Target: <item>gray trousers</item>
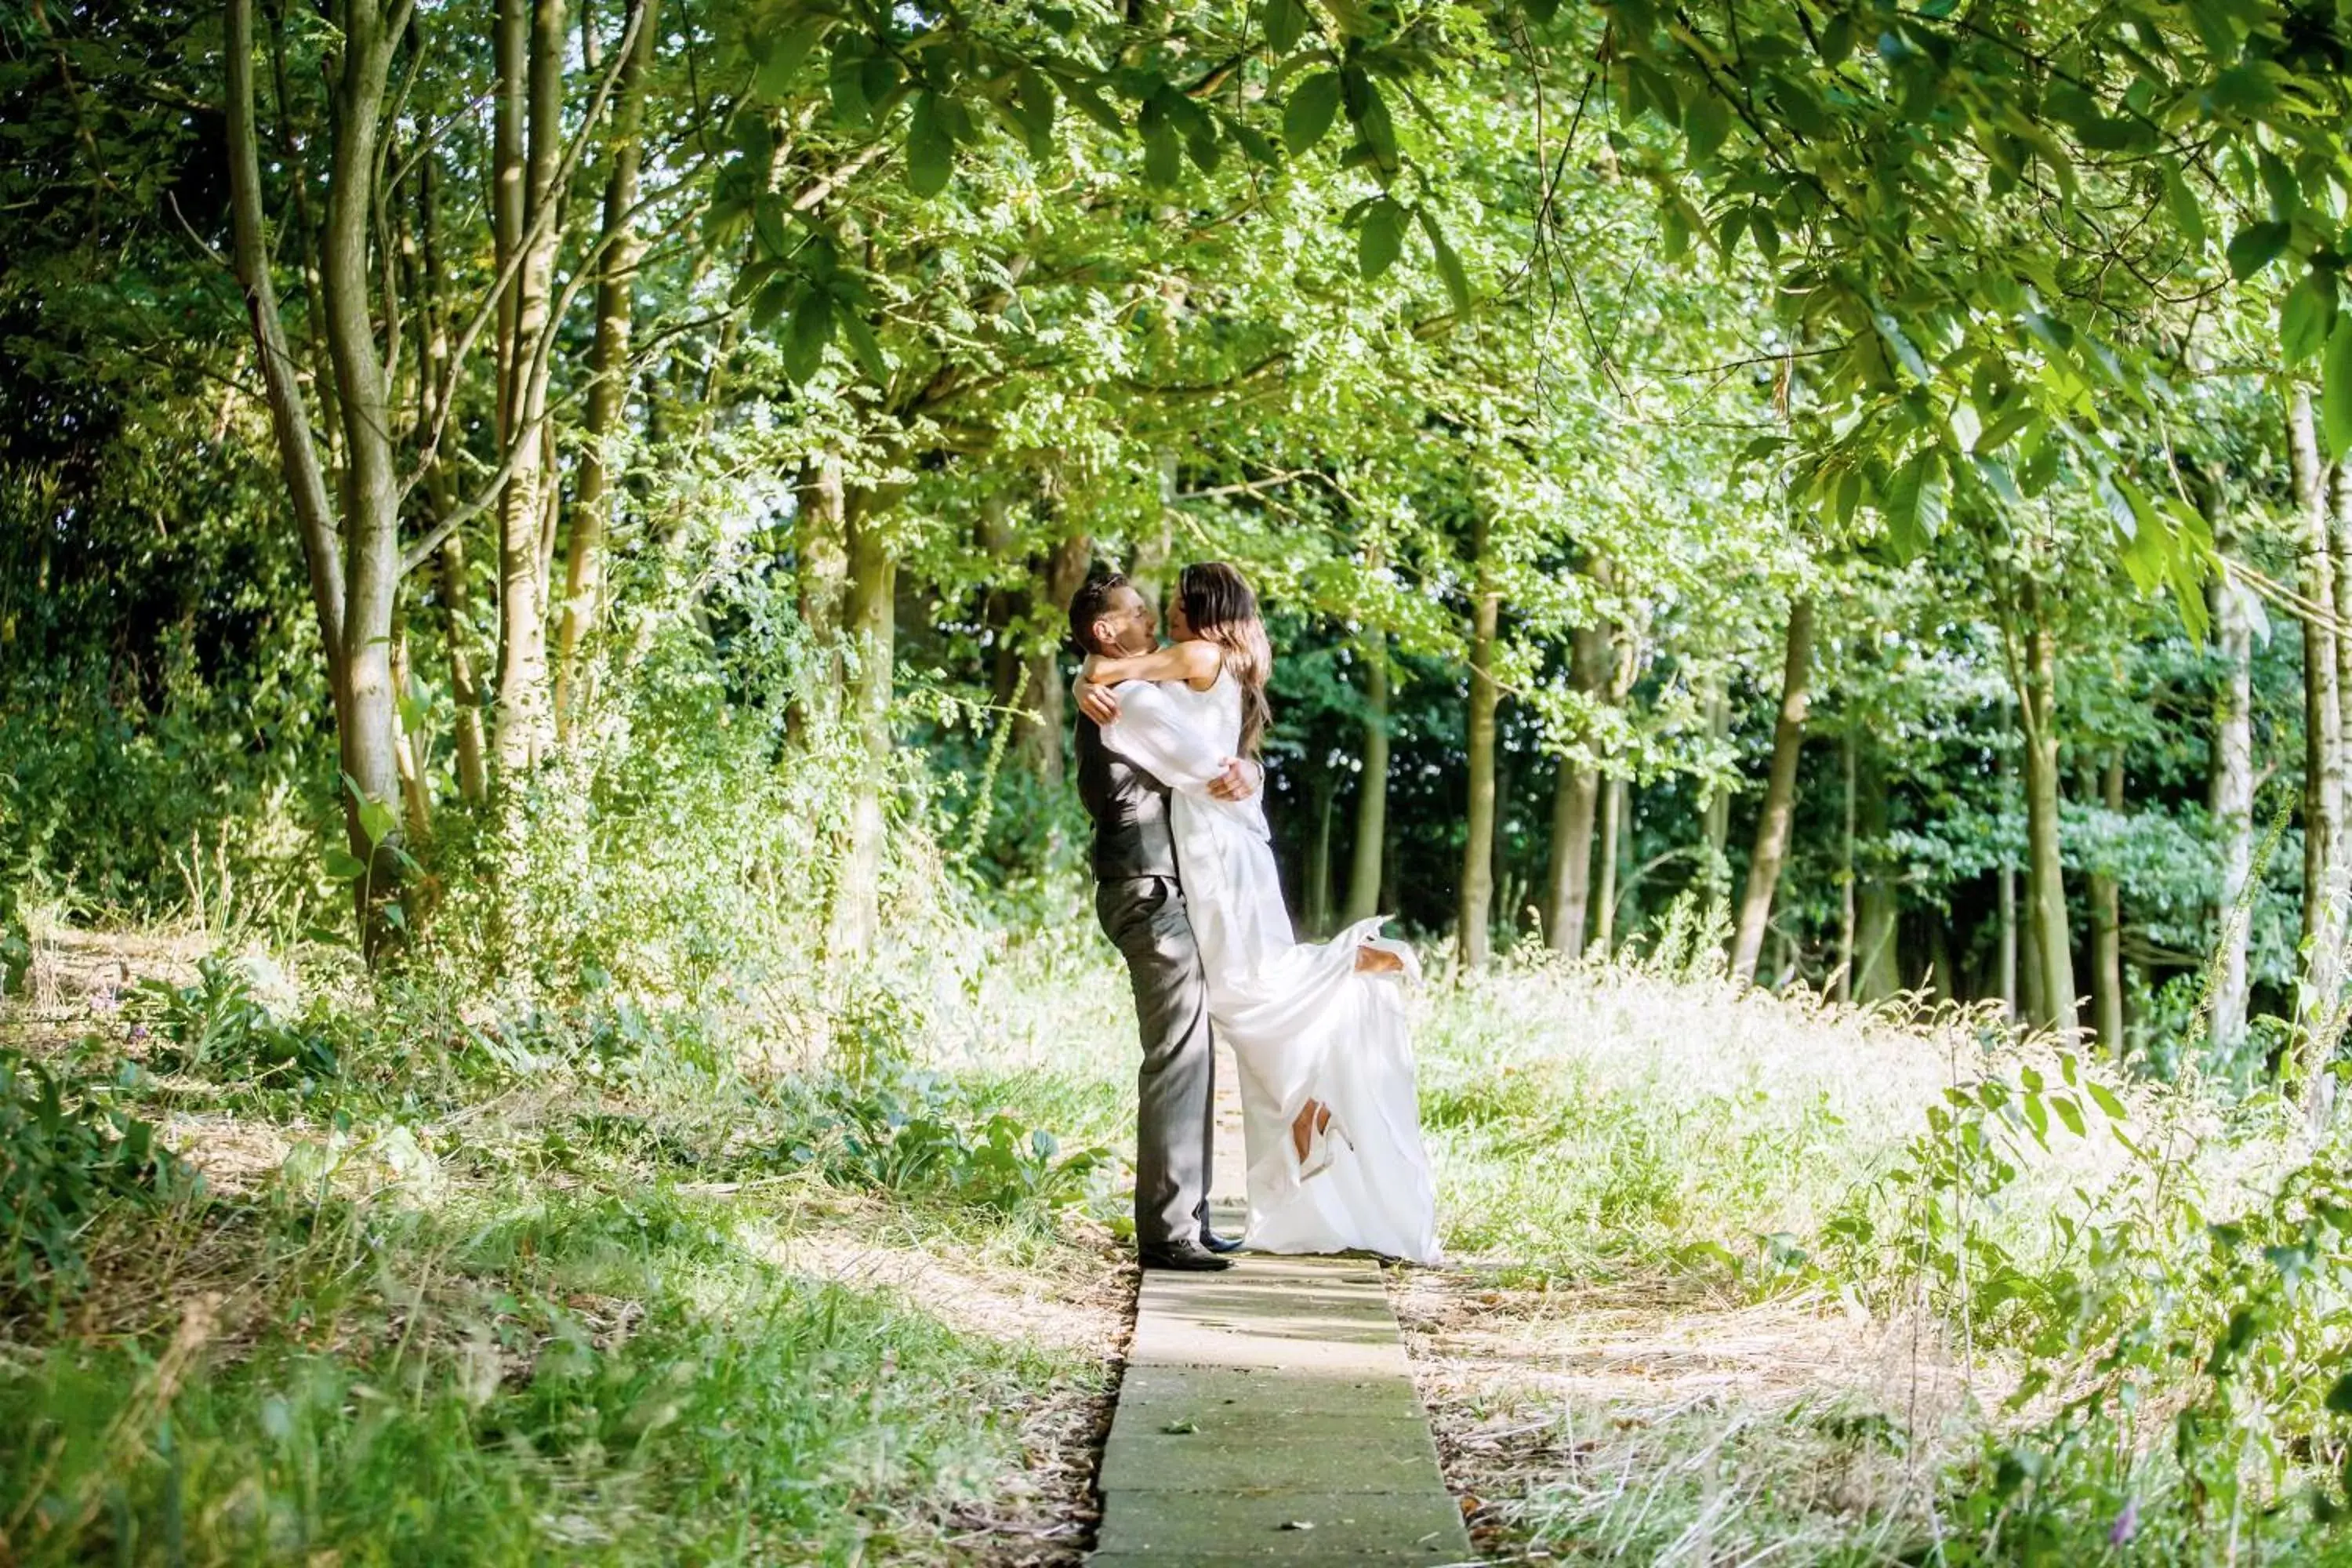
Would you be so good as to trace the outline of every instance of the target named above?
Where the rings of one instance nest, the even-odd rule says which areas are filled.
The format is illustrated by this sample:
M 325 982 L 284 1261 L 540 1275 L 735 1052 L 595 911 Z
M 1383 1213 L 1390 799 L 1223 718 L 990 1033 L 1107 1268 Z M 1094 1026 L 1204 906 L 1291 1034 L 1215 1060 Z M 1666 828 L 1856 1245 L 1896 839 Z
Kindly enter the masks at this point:
M 1135 1220 L 1139 1246 L 1150 1247 L 1194 1237 L 1206 1229 L 1213 1140 L 1214 1062 L 1204 973 L 1181 887 L 1171 877 L 1148 877 L 1100 882 L 1096 896 L 1097 921 L 1128 963 L 1139 1021 L 1143 1058 L 1139 1076 L 1139 1127 Z

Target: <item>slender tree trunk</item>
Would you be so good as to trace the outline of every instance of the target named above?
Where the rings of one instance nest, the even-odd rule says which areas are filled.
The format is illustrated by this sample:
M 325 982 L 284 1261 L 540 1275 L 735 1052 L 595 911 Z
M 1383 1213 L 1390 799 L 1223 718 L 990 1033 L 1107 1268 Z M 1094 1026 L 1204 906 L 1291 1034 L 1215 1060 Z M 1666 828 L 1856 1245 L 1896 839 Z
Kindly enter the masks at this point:
M 2095 1009 L 2099 1044 L 2111 1058 L 2120 1059 L 2125 1043 L 2124 990 L 2119 889 L 2114 877 L 2093 876 L 2089 884 L 2095 925 L 2094 961 Z M 2120 746 L 2109 752 L 2104 772 L 2102 799 L 2110 814 L 2120 814 L 2124 805 L 2124 763 Z
M 1769 922 L 1778 879 L 1787 857 L 1792 827 L 1798 763 L 1807 713 L 1815 606 L 1810 597 L 1801 596 L 1791 602 L 1786 636 L 1783 689 L 1766 795 L 1761 807 L 1735 937 L 1732 971 L 1739 980 L 1753 981 Z
M 615 85 L 611 168 L 604 195 L 596 313 L 584 435 L 566 551 L 566 593 L 560 629 L 554 695 L 555 722 L 559 738 L 568 738 L 579 701 L 582 646 L 602 613 L 609 522 L 610 468 L 626 401 L 635 279 L 645 248 L 633 213 L 638 202 L 646 82 L 658 43 L 658 0 L 634 0 L 629 24 L 635 34 Z M 583 34 L 593 44 L 594 35 L 583 7 Z
M 1601 774 L 1591 763 L 1563 756 L 1555 781 L 1545 916 L 1548 942 L 1552 951 L 1573 957 L 1583 952 L 1590 923 L 1593 842 Z M 1609 682 L 1610 642 L 1606 626 L 1597 624 L 1577 627 L 1570 638 L 1570 679 L 1578 689 L 1598 701 Z
M 2216 1057 L 2232 1061 L 2245 1035 L 2250 991 L 2248 952 L 2253 831 L 2253 793 L 2252 658 L 2254 623 L 2251 592 L 2238 579 L 2228 551 L 2233 542 L 2226 530 L 2220 531 L 2223 569 L 2216 582 L 2214 624 L 2223 673 L 2214 699 L 2214 763 L 2211 799 L 2221 872 L 2211 1032 Z
M 1704 875 L 1711 900 L 1727 901 L 1731 887 L 1727 853 L 1731 791 L 1726 784 L 1710 784 L 1705 792 L 1702 819 L 1706 859 Z M 1720 676 L 1710 683 L 1705 704 L 1709 739 L 1719 743 L 1728 739 L 1730 732 L 1730 704 Z
M 1843 799 L 1840 849 L 1840 917 L 1838 948 L 1832 994 L 1840 1002 L 1851 1001 L 1858 990 L 1854 973 L 1858 942 L 1858 910 L 1856 879 L 1857 788 L 1856 739 L 1850 725 L 1841 736 L 1840 752 Z
M 389 808 L 400 795 L 396 700 L 392 673 L 393 622 L 399 587 L 398 486 L 391 439 L 394 414 L 372 317 L 370 227 L 382 117 L 395 40 L 374 0 L 349 0 L 330 85 L 333 107 L 328 207 L 320 240 L 323 326 L 347 454 L 337 505 L 330 500 L 296 367 L 287 348 L 269 268 L 254 108 L 251 0 L 230 0 L 226 29 L 227 113 L 236 267 L 250 309 L 276 434 L 304 542 L 336 707 L 348 845 L 367 871 L 353 884 L 362 949 L 373 963 L 391 952 L 405 922 L 387 914 L 402 889 L 398 822 L 378 837 L 367 832 L 368 805 Z
M 1035 616 L 1039 626 L 1026 653 L 1029 695 L 1035 704 L 1034 720 L 1016 731 L 1024 757 L 1041 783 L 1050 792 L 1059 792 L 1065 777 L 1066 732 L 1066 683 L 1059 650 L 1066 636 L 1067 605 L 1084 583 L 1094 547 L 1091 535 L 1081 533 L 1059 541 L 1039 563 Z
M 1873 851 L 1885 837 L 1888 818 L 1883 773 L 1868 734 L 1859 737 L 1857 766 L 1857 895 L 1855 995 L 1864 1003 L 1885 1000 L 1895 994 L 1903 984 L 1896 940 L 1900 909 L 1896 885 L 1878 870 L 1879 858 Z M 1954 993 L 1954 983 L 1947 958 L 1936 975 L 1936 983 L 1947 995 Z
M 562 117 L 565 36 L 563 0 L 530 0 L 526 90 L 528 151 L 520 171 L 524 197 L 520 270 L 513 289 L 512 340 L 504 346 L 507 442 L 517 458 L 499 505 L 499 636 L 495 746 L 498 768 L 510 775 L 528 769 L 547 754 L 554 733 L 549 697 L 546 627 L 548 510 L 554 481 L 545 423 L 548 374 L 533 350 L 549 325 L 554 262 L 562 227 L 549 215 L 562 195 L 555 182 L 562 144 Z M 513 172 L 501 166 L 498 173 L 501 199 Z
M 2297 1061 L 2305 1113 L 2315 1126 L 2326 1120 L 2332 1102 L 2332 1079 L 2326 1070 L 2333 1052 L 2333 1016 L 2341 977 L 2342 918 L 2337 860 L 2341 853 L 2342 752 L 2336 638 L 2327 618 L 2339 607 L 2333 574 L 2331 510 L 2309 394 L 2298 385 L 2291 395 L 2288 414 L 2291 468 L 2303 523 L 2299 592 L 2319 612 L 2304 619 L 2305 756 L 2304 813 L 2305 847 L 2302 933 L 2305 957 L 2296 1002 Z
M 2352 454 L 2334 464 L 2329 476 L 2331 563 L 2331 579 L 2335 605 L 2340 619 L 2352 605 Z M 2338 702 L 2338 798 L 2339 833 L 2347 816 L 2352 816 L 2352 637 L 2339 634 L 2331 637 L 2336 657 L 2336 692 Z M 2352 852 L 2352 847 L 2338 842 L 2339 859 Z
M 1381 912 L 1380 895 L 1385 838 L 1391 737 L 1389 731 L 1390 677 L 1386 633 L 1370 633 L 1364 641 L 1365 718 L 1345 920 L 1351 923 Z
M 823 455 L 804 463 L 799 481 L 795 533 L 798 610 L 813 648 L 813 661 L 787 718 L 792 731 L 798 737 L 839 714 L 845 677 L 842 647 L 848 571 L 846 500 L 842 463 L 837 456 Z
M 2026 638 L 2019 705 L 2023 741 L 2028 847 L 2026 889 L 2028 925 L 2032 940 L 2035 1021 L 2072 1038 L 2079 1025 L 2063 878 L 2060 832 L 2059 735 L 2057 731 L 2055 639 L 2038 583 L 2027 580 L 2022 594 Z
M 847 694 L 850 716 L 865 755 L 851 796 L 847 841 L 834 891 L 827 952 L 835 958 L 870 955 L 878 931 L 885 826 L 882 792 L 893 750 L 889 714 L 893 689 L 895 643 L 894 607 L 897 563 L 877 523 L 863 505 L 853 501 L 846 509 L 847 580 L 845 617 L 851 669 Z
M 1332 820 L 1337 793 L 1334 776 L 1328 770 L 1320 770 L 1312 776 L 1311 799 L 1316 823 L 1306 868 L 1304 902 L 1307 930 L 1318 939 L 1330 931 L 1333 881 L 1331 861 Z
M 1460 884 L 1457 935 L 1461 960 L 1467 968 L 1481 968 L 1489 958 L 1495 836 L 1496 714 L 1500 692 L 1491 673 L 1499 616 L 1499 595 L 1494 587 L 1488 545 L 1489 524 L 1482 509 L 1474 521 L 1472 544 L 1475 574 L 1467 723 L 1468 787 L 1465 847 Z
M 1622 845 L 1628 804 L 1627 782 L 1620 776 L 1606 778 L 1601 795 L 1598 837 L 1601 851 L 1593 912 L 1595 941 L 1604 957 L 1613 955 L 1616 944 L 1616 915 L 1623 858 Z
M 430 834 L 431 794 L 421 765 L 430 754 L 425 737 L 411 731 L 404 721 L 399 727 L 395 746 L 395 764 L 400 783 L 407 831 L 413 839 L 422 843 Z M 409 640 L 404 626 L 396 625 L 393 641 L 392 671 L 396 694 L 410 691 Z
M 488 771 L 481 689 L 472 658 L 473 629 L 464 529 L 449 535 L 437 554 L 438 593 L 454 709 L 454 741 L 460 797 L 477 806 L 488 798 Z M 418 330 L 419 446 L 445 421 L 441 402 L 450 384 L 451 350 L 437 239 L 437 216 L 433 159 L 419 163 L 416 249 L 422 283 L 412 310 Z M 423 481 L 427 529 L 457 506 L 447 464 L 436 456 L 427 468 Z
M 2005 1018 L 2013 1024 L 2021 1018 L 2019 949 L 2015 868 L 2005 853 L 1997 871 L 1997 895 L 1998 983 Z

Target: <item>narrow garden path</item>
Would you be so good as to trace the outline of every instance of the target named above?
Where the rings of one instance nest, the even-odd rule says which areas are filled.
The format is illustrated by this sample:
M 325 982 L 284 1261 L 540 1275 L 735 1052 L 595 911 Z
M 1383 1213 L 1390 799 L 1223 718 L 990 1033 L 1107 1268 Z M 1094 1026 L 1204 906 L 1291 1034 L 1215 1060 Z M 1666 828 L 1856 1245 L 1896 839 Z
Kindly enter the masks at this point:
M 1105 1507 L 1092 1564 L 1182 1563 L 1205 1568 L 1271 1561 L 1465 1563 L 1473 1554 L 1458 1508 L 1443 1483 L 1429 1426 L 1378 1264 L 1364 1258 L 1288 1258 L 1242 1255 L 1231 1271 L 1211 1275 L 1146 1271 L 1139 1293 L 1136 1327 L 1097 1483 Z M 1236 1227 L 1242 1168 L 1238 1116 L 1221 1115 L 1217 1171 L 1220 1222 Z M 1221 1063 L 1221 1085 L 1233 1082 L 1229 1058 Z

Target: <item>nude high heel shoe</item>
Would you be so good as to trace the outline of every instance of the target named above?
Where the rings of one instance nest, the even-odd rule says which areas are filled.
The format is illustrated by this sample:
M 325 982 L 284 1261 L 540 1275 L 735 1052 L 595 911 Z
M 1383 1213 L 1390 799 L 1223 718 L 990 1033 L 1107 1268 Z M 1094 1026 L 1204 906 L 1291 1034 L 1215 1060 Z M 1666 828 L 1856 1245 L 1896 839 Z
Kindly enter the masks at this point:
M 1328 1171 L 1335 1160 L 1334 1141 L 1354 1152 L 1354 1146 L 1344 1131 L 1326 1108 L 1310 1131 L 1307 1150 L 1301 1159 L 1298 1179 L 1302 1183 Z

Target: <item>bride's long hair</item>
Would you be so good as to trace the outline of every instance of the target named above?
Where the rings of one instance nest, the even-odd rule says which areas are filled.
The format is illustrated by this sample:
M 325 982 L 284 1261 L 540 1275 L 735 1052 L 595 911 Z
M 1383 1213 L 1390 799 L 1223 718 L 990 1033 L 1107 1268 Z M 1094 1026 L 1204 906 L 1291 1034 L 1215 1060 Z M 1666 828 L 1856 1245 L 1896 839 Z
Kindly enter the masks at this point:
M 1211 562 L 1184 566 L 1178 578 L 1177 598 L 1193 636 L 1219 646 L 1225 670 L 1232 675 L 1243 691 L 1241 745 L 1244 754 L 1254 757 L 1271 717 L 1265 691 L 1271 666 L 1270 644 L 1252 590 L 1237 570 L 1223 563 Z

